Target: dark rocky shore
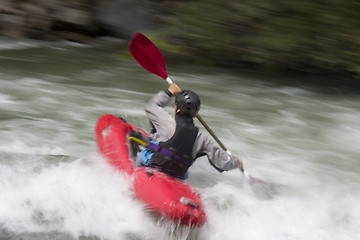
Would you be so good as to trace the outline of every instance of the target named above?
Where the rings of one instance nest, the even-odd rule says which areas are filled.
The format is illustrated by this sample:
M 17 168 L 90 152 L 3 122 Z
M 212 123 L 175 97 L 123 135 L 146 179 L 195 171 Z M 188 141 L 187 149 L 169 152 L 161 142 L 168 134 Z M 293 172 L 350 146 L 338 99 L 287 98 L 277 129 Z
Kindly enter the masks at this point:
M 89 44 L 111 40 L 123 44 L 137 31 L 153 36 L 155 43 L 168 53 L 167 59 L 174 57 L 174 61 L 194 64 L 258 70 L 282 73 L 295 72 L 310 74 L 331 75 L 359 79 L 360 73 L 360 42 L 357 37 L 360 33 L 357 23 L 354 19 L 358 19 L 359 5 L 356 0 L 338 0 L 327 6 L 315 1 L 288 1 L 285 5 L 269 3 L 265 5 L 262 0 L 246 1 L 205 1 L 201 0 L 187 1 L 165 0 L 0 0 L 0 36 L 19 38 L 27 38 L 50 41 L 65 40 Z
M 110 36 L 124 39 L 128 38 L 136 31 L 150 28 L 153 21 L 152 12 L 153 6 L 146 1 L 122 0 L 0 0 L 0 35 L 5 36 L 19 38 L 28 38 L 54 41 L 62 39 L 79 42 L 87 42 L 94 38 L 104 36 Z

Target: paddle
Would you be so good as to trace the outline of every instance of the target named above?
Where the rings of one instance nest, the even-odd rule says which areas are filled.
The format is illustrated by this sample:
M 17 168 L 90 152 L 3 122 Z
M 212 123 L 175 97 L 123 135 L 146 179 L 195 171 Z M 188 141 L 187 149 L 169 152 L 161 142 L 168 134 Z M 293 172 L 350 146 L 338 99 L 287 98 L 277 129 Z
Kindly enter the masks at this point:
M 130 42 L 129 47 L 130 52 L 137 62 L 144 68 L 148 71 L 166 80 L 168 84 L 173 84 L 173 81 L 169 77 L 167 73 L 166 63 L 164 58 L 159 49 L 145 36 L 141 33 L 137 32 L 133 37 Z M 271 186 L 263 181 L 250 176 L 247 172 L 242 169 L 244 176 L 248 179 L 251 184 L 256 184 L 260 187 L 256 190 L 266 191 L 267 195 L 271 195 L 275 193 L 275 186 Z M 220 146 L 224 150 L 230 153 L 224 145 L 210 128 L 205 122 L 199 114 L 197 114 L 196 117 Z
M 168 77 L 167 71 L 166 64 L 162 54 L 159 50 L 147 37 L 140 33 L 136 33 L 133 37 L 130 42 L 129 49 L 131 53 L 137 62 L 144 68 L 150 72 L 166 80 L 168 84 L 172 85 L 173 81 Z M 223 150 L 228 151 L 212 130 L 210 128 L 201 117 L 198 113 L 196 116 L 200 122 L 217 142 L 221 146 Z

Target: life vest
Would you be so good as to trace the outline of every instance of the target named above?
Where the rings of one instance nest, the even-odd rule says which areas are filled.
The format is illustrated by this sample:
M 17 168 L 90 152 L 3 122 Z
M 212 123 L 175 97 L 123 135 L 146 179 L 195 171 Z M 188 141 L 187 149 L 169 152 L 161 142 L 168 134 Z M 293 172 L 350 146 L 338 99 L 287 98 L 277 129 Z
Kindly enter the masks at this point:
M 194 124 L 192 118 L 187 116 L 177 115 L 175 119 L 176 121 L 176 127 L 174 135 L 168 140 L 163 142 L 159 142 L 159 145 L 149 143 L 147 148 L 154 152 L 154 153 L 149 162 L 148 166 L 156 168 L 172 176 L 177 178 L 184 179 L 189 167 L 193 164 L 194 160 L 192 157 L 192 152 L 194 143 L 196 139 L 199 130 Z

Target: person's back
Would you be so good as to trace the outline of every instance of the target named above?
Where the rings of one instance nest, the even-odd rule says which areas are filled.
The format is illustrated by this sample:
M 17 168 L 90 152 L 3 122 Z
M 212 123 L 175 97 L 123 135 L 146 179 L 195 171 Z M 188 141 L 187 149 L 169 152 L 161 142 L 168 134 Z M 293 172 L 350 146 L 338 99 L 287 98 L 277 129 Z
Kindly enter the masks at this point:
M 174 177 L 182 179 L 186 178 L 188 169 L 198 157 L 206 155 L 213 166 L 219 171 L 230 170 L 239 167 L 242 169 L 242 161 L 224 151 L 213 142 L 209 135 L 203 133 L 193 124 L 193 119 L 197 114 L 200 109 L 200 100 L 196 94 L 189 90 L 182 91 L 176 84 L 172 84 L 167 90 L 160 92 L 152 98 L 145 108 L 146 113 L 154 129 L 153 130 L 147 147 L 141 155 L 143 163 L 148 166 L 156 168 Z M 175 103 L 175 118 L 170 115 L 164 108 L 169 102 L 172 96 L 176 96 Z

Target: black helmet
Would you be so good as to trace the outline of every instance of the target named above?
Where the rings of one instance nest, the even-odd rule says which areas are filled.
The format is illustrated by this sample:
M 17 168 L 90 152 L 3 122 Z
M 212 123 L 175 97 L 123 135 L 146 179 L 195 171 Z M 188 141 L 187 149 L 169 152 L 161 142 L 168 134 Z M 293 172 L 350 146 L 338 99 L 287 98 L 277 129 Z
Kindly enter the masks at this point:
M 182 90 L 176 97 L 175 102 L 176 106 L 180 109 L 180 114 L 186 115 L 188 116 L 195 117 L 198 112 L 199 112 L 200 108 L 200 100 L 198 96 L 193 92 L 189 90 Z

